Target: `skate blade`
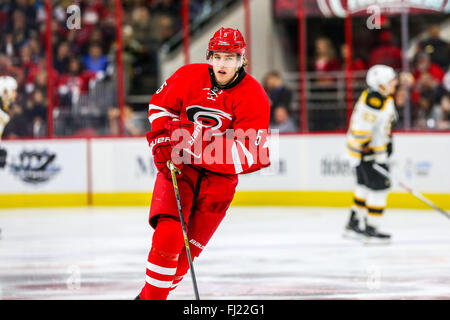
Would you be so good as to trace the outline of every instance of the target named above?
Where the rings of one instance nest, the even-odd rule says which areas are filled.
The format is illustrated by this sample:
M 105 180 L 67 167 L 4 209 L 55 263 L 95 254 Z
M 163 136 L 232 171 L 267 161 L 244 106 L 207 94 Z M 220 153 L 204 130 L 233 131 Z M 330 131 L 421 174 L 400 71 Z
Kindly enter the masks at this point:
M 363 240 L 363 244 L 368 246 L 372 245 L 376 246 L 377 245 L 387 245 L 391 244 L 391 239 L 389 238 L 381 238 L 369 237 L 365 236 Z
M 363 235 L 352 230 L 345 230 L 342 235 L 343 238 L 353 240 L 361 240 L 363 239 Z

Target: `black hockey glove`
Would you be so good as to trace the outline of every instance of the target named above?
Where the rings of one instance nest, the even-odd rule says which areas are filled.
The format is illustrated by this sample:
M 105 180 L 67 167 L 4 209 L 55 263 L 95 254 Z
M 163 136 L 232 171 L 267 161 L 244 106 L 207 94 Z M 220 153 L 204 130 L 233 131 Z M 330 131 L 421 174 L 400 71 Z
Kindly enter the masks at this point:
M 361 157 L 361 162 L 373 162 L 373 157 L 374 153 L 372 149 L 371 150 L 367 143 L 366 144 L 362 146 L 361 154 L 362 158 Z
M 4 168 L 6 164 L 6 161 L 7 153 L 6 149 L 0 148 L 0 168 Z
M 390 157 L 393 151 L 393 147 L 392 140 L 390 140 L 387 145 L 387 153 L 388 157 Z

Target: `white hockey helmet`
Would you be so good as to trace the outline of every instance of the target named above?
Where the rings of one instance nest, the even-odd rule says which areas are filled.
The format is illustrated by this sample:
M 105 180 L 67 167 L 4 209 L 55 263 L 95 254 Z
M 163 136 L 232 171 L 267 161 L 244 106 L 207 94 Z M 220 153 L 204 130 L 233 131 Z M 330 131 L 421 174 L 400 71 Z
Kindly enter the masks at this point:
M 10 93 L 15 90 L 17 90 L 18 84 L 17 86 L 17 81 L 12 77 L 10 76 L 6 76 L 5 78 L 6 88 L 8 91 Z
M 2 97 L 6 88 L 5 83 L 6 85 L 5 81 L 5 78 L 6 77 L 0 76 L 0 97 Z
M 383 85 L 386 89 L 392 80 L 396 78 L 396 73 L 392 67 L 385 65 L 373 65 L 368 71 L 366 77 L 366 82 L 369 87 L 374 90 L 378 91 L 380 90 L 379 85 Z
M 0 77 L 0 95 L 2 98 L 3 102 L 9 103 L 16 98 L 16 91 L 18 87 L 17 82 L 13 77 L 9 76 L 4 76 Z

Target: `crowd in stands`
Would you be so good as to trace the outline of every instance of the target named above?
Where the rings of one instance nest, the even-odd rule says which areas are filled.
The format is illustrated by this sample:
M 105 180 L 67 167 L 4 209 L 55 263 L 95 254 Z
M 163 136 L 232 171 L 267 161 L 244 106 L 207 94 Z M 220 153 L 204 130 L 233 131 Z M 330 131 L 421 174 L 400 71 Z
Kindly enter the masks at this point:
M 446 130 L 450 129 L 449 99 L 450 95 L 450 44 L 441 38 L 439 25 L 433 23 L 428 27 L 426 39 L 419 41 L 415 49 L 413 59 L 407 62 L 406 66 L 409 77 L 400 77 L 400 83 L 395 98 L 400 120 L 395 127 L 402 128 L 404 124 L 403 113 L 404 106 L 409 102 L 411 113 L 411 127 L 415 129 L 437 129 Z M 378 31 L 378 40 L 365 58 L 358 55 L 357 49 L 352 61 L 352 69 L 357 71 L 366 70 L 376 64 L 383 64 L 391 66 L 403 75 L 402 49 L 396 43 L 392 32 L 388 28 Z M 340 59 L 336 56 L 330 40 L 326 38 L 317 38 L 316 43 L 316 56 L 314 60 L 314 69 L 318 74 L 317 82 L 322 83 L 333 80 L 324 71 L 338 71 L 345 69 L 346 53 L 345 44 L 341 46 L 341 55 Z
M 47 77 L 49 77 L 54 90 L 52 100 L 55 107 L 55 135 L 95 134 L 117 134 L 118 118 L 115 77 L 116 67 L 116 0 L 64 0 L 52 1 L 52 69 L 47 68 L 45 44 L 46 34 L 46 13 L 44 0 L 2 0 L 0 4 L 0 75 L 8 75 L 14 77 L 18 84 L 18 93 L 16 101 L 9 109 L 11 120 L 4 132 L 2 137 L 38 137 L 47 135 Z M 125 93 L 126 97 L 133 94 L 151 95 L 158 87 L 158 48 L 181 28 L 180 0 L 123 0 L 122 4 L 123 12 L 123 53 Z M 190 0 L 190 13 L 191 19 L 201 14 L 218 0 Z M 144 128 L 138 128 L 132 124 L 133 109 L 126 103 L 124 118 L 130 121 L 125 125 L 126 135 L 142 134 Z M 69 28 L 67 22 L 72 13 L 66 9 L 71 5 L 77 5 L 80 9 L 80 28 Z
M 360 77 L 359 81 L 364 81 L 365 71 L 375 64 L 384 64 L 393 67 L 400 76 L 399 86 L 394 97 L 399 115 L 399 119 L 395 125 L 397 129 L 405 129 L 404 109 L 409 104 L 410 124 L 411 129 L 434 130 L 450 130 L 450 43 L 442 39 L 439 24 L 433 24 L 429 25 L 424 39 L 418 42 L 414 50 L 413 58 L 406 61 L 406 72 L 404 72 L 402 51 L 387 22 L 387 27 L 376 32 L 377 39 L 366 55 L 362 55 L 356 44 L 352 53 L 351 66 L 356 78 Z M 314 55 L 310 61 L 309 71 L 315 74 L 309 78 L 309 130 L 313 127 L 319 130 L 328 129 L 328 125 L 333 122 L 337 124 L 334 128 L 341 130 L 345 128 L 345 119 L 340 119 L 338 110 L 328 109 L 319 110 L 328 103 L 336 105 L 337 98 L 332 98 L 330 102 L 323 98 L 316 103 L 318 111 L 311 107 L 314 102 L 312 96 L 317 93 L 321 96 L 337 92 L 337 73 L 345 77 L 346 62 L 349 52 L 347 44 L 342 43 L 336 48 L 331 39 L 324 36 L 318 36 L 314 42 Z M 282 132 L 289 132 L 298 131 L 298 121 L 291 121 L 298 109 L 294 111 L 292 107 L 292 94 L 283 81 L 282 76 L 274 70 L 266 74 L 263 83 L 272 105 L 271 127 Z M 341 111 L 345 111 L 346 105 L 344 104 Z M 344 118 L 347 113 L 341 112 Z M 358 98 L 359 92 L 354 98 Z
M 117 108 L 116 85 L 116 13 L 114 0 L 61 0 L 52 2 L 52 69 L 47 68 L 45 44 L 46 24 L 45 0 L 2 0 L 0 4 L 0 74 L 14 77 L 18 84 L 17 98 L 9 110 L 11 120 L 4 132 L 3 137 L 38 137 L 47 135 L 48 82 L 54 87 L 52 99 L 55 109 L 55 135 L 100 134 L 119 134 L 119 113 Z M 181 0 L 123 0 L 123 24 L 122 28 L 125 95 L 150 95 L 158 88 L 158 49 L 181 28 Z M 439 26 L 432 24 L 426 38 L 418 43 L 413 59 L 407 63 L 411 76 L 408 81 L 402 81 L 395 97 L 400 116 L 399 129 L 403 124 L 403 109 L 409 104 L 413 129 L 450 129 L 450 44 L 441 38 Z M 294 132 L 299 130 L 298 111 L 292 108 L 293 93 L 283 81 L 283 77 L 278 71 L 270 71 L 262 81 L 272 105 L 271 126 L 283 132 Z M 344 71 L 349 50 L 345 42 L 336 47 L 330 39 L 324 36 L 317 36 L 314 45 L 315 53 L 311 60 L 310 71 L 316 71 L 315 84 L 323 92 L 336 81 L 333 72 Z M 387 64 L 399 70 L 403 67 L 402 54 L 397 37 L 388 27 L 377 32 L 377 41 L 366 56 L 356 50 L 352 53 L 351 70 L 363 72 L 375 64 Z M 222 0 L 190 0 L 190 19 L 207 14 L 211 7 Z M 129 135 L 141 135 L 145 129 L 135 125 L 131 104 L 127 102 L 124 109 L 125 133 Z M 71 29 L 67 27 L 67 7 L 74 4 L 79 5 L 81 14 L 81 29 Z M 330 118 L 323 118 L 321 123 L 330 123 Z M 325 110 L 322 114 L 331 114 L 334 118 L 333 112 Z

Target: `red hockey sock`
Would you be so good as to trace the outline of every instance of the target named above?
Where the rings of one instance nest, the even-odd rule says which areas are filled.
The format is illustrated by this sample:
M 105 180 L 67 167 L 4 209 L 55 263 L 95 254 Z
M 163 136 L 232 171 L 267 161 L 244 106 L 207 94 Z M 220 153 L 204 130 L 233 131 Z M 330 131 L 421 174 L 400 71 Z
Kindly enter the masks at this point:
M 141 292 L 140 297 L 141 300 L 166 300 L 174 279 L 178 263 L 179 254 L 184 244 L 184 240 L 181 229 L 180 222 L 170 218 L 160 218 L 154 233 L 152 243 L 152 247 L 148 257 L 146 273 L 146 282 L 144 287 Z

